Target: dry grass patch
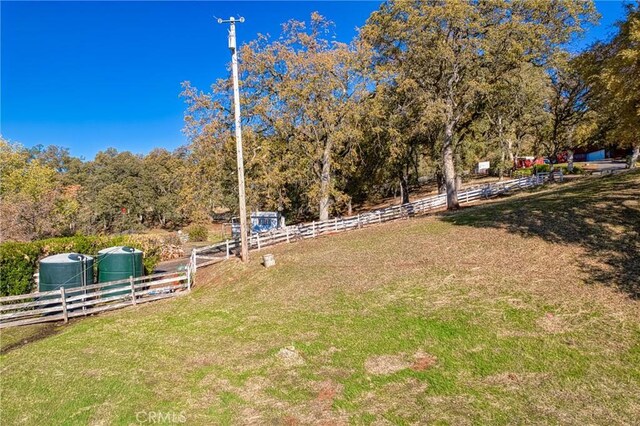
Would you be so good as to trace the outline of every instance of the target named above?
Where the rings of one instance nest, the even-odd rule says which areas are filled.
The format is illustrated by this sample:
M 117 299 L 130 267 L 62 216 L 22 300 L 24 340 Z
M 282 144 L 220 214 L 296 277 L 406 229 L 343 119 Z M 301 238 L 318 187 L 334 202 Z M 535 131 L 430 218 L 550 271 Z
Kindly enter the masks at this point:
M 364 364 L 365 369 L 369 374 L 378 375 L 388 375 L 409 368 L 412 364 L 407 360 L 405 355 L 381 355 L 368 358 Z

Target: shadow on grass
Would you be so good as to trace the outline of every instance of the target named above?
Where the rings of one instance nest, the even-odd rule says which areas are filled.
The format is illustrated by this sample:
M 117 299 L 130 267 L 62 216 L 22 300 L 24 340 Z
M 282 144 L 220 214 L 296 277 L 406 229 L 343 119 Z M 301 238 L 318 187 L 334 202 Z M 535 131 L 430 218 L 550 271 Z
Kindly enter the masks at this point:
M 43 339 L 58 333 L 61 329 L 61 324 L 46 323 L 45 324 L 41 324 L 3 329 L 0 333 L 0 355 L 6 354 L 6 353 L 35 341 Z
M 512 200 L 506 199 L 493 204 L 467 209 L 444 216 L 443 220 L 458 225 L 500 228 L 528 237 L 539 237 L 549 242 L 581 246 L 586 254 L 579 259 L 580 267 L 588 274 L 588 283 L 599 283 L 615 287 L 636 299 L 640 299 L 640 170 L 619 175 L 588 179 L 565 187 Z M 548 271 L 561 279 L 563 271 Z

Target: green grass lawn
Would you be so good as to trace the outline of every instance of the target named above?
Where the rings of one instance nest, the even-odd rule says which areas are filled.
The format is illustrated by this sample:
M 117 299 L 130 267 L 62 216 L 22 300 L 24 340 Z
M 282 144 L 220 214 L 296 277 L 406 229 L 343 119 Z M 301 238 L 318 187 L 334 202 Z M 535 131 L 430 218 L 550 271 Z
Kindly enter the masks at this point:
M 457 424 L 633 424 L 640 418 L 640 305 L 637 295 L 640 224 L 640 173 L 594 178 L 497 200 L 485 206 L 466 208 L 457 213 L 408 220 L 269 249 L 276 257 L 277 266 L 267 270 L 260 266 L 257 252 L 248 265 L 233 261 L 198 272 L 197 285 L 189 295 L 76 321 L 64 326 L 3 330 L 0 363 L 2 386 L 1 424 L 135 424 L 152 413 L 183 415 L 187 424 L 271 423 L 276 424 L 410 424 L 414 423 Z

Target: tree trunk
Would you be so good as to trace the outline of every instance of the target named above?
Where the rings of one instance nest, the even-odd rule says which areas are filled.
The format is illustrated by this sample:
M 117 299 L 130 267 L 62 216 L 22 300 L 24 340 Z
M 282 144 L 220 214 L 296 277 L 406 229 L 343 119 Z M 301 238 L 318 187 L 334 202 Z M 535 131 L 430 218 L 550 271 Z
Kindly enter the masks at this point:
M 500 164 L 498 169 L 499 171 L 499 181 L 502 181 L 504 176 L 504 166 L 506 157 L 505 155 L 505 151 L 503 146 L 501 146 L 501 151 Z
M 446 187 L 444 181 L 444 177 L 443 175 L 439 170 L 435 175 L 438 194 L 442 194 L 446 191 Z
M 498 116 L 497 125 L 499 145 L 500 145 L 500 163 L 498 168 L 499 174 L 499 181 L 503 181 L 504 174 L 506 155 L 506 145 L 504 140 L 503 135 L 502 116 Z
M 640 145 L 637 145 L 632 148 L 632 154 L 630 159 L 630 163 L 629 167 L 631 168 L 635 168 L 639 157 L 640 155 Z
M 330 192 L 331 164 L 331 145 L 329 141 L 326 141 L 322 157 L 321 185 L 320 189 L 319 212 L 319 220 L 324 221 L 329 219 Z
M 399 180 L 400 180 L 401 202 L 403 204 L 409 203 L 409 197 L 408 180 L 407 176 L 403 173 L 400 173 Z
M 456 175 L 454 162 L 453 143 L 453 123 L 447 123 L 445 130 L 445 134 L 442 153 L 444 177 L 447 196 L 447 209 L 451 210 L 455 210 L 459 208 L 459 204 L 456 189 Z
M 454 165 L 456 168 L 456 179 L 455 177 L 456 192 L 460 192 L 462 189 L 462 172 L 461 165 L 463 164 L 461 156 L 458 152 L 454 157 Z
M 573 172 L 574 164 L 574 154 L 573 150 L 568 150 L 567 153 L 567 169 L 569 173 L 572 173 Z
M 507 138 L 507 151 L 509 163 L 510 165 L 508 171 L 509 169 L 509 174 L 512 178 L 514 170 L 516 169 L 515 164 L 514 144 L 512 139 L 511 138 Z
M 508 138 L 507 141 L 507 151 L 510 164 L 513 166 L 515 162 L 515 156 L 513 146 L 513 142 L 511 138 Z

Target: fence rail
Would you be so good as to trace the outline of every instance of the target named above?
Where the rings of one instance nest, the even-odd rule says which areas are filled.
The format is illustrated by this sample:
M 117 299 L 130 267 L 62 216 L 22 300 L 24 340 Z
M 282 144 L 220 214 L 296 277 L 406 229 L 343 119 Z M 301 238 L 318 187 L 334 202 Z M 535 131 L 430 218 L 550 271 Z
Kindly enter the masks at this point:
M 408 203 L 346 217 L 338 217 L 327 220 L 288 226 L 274 230 L 250 235 L 248 241 L 250 250 L 259 250 L 267 246 L 304 239 L 361 228 L 379 223 L 393 221 L 426 214 L 433 211 L 447 207 L 446 194 L 440 194 Z M 490 198 L 504 193 L 521 190 L 543 184 L 551 179 L 559 180 L 557 175 L 544 174 L 519 178 L 472 188 L 458 192 L 458 199 L 461 204 L 469 203 L 482 199 Z M 199 259 L 207 261 L 198 263 L 198 267 L 222 261 L 229 258 L 235 250 L 240 247 L 240 240 L 237 238 L 220 243 L 195 249 L 192 254 L 192 261 Z
M 62 321 L 66 322 L 71 318 L 79 317 L 162 299 L 173 297 L 190 290 L 194 271 L 188 266 L 186 271 L 156 274 L 107 282 L 80 287 L 66 288 L 62 287 L 58 290 L 31 293 L 22 295 L 4 297 L 0 298 L 0 328 L 56 321 Z

